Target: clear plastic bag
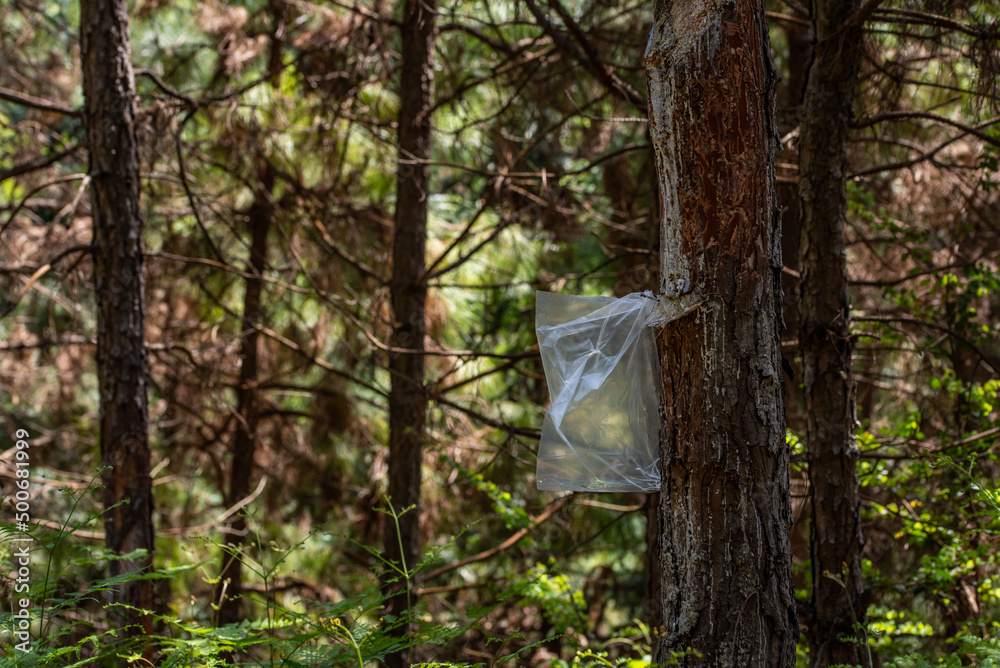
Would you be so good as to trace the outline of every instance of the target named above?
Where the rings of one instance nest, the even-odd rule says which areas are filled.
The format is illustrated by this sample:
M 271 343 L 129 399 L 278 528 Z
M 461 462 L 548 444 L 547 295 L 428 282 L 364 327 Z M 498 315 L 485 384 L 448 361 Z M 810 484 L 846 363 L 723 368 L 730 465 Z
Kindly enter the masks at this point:
M 537 486 L 543 490 L 612 491 L 654 492 L 660 489 L 659 423 L 660 373 L 653 327 L 682 314 L 669 317 L 653 293 L 634 293 L 621 298 L 575 296 L 536 291 L 536 332 L 552 404 L 544 419 L 537 461 Z

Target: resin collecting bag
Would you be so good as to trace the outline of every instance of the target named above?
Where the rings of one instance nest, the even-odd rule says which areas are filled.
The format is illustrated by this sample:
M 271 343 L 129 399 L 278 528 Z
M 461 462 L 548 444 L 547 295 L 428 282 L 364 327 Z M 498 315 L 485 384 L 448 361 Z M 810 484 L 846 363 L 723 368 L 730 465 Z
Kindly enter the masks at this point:
M 537 485 L 540 490 L 613 491 L 655 492 L 660 489 L 659 423 L 660 375 L 654 328 L 683 314 L 667 316 L 660 301 L 649 292 L 631 294 L 622 298 L 588 297 L 536 292 L 536 333 L 552 404 L 544 419 L 537 461 Z

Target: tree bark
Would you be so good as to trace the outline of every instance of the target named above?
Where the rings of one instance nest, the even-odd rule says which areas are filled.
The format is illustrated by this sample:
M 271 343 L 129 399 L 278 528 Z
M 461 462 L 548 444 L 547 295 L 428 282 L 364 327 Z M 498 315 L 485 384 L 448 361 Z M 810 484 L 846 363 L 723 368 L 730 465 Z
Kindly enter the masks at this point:
M 798 307 L 812 514 L 811 541 L 814 620 L 808 637 L 811 651 L 810 665 L 867 664 L 867 652 L 856 643 L 845 643 L 841 638 L 856 635 L 852 623 L 863 618 L 859 484 L 857 465 L 859 452 L 855 439 L 855 388 L 851 368 L 850 309 L 848 301 L 844 229 L 846 206 L 846 143 L 861 62 L 862 26 L 850 21 L 861 0 L 816 0 L 812 1 L 813 49 L 800 118 L 799 182 L 801 230 L 799 250 L 800 294 Z M 826 575 L 839 576 L 841 583 Z
M 777 142 L 774 120 L 774 76 L 763 5 L 759 0 L 657 0 L 646 59 L 651 128 L 661 195 L 662 293 L 682 307 L 703 301 L 698 310 L 666 326 L 659 337 L 663 380 L 663 417 L 661 425 L 662 484 L 659 514 L 662 611 L 665 627 L 654 658 L 663 663 L 679 652 L 696 651 L 678 660 L 682 666 L 794 666 L 798 633 L 788 537 L 791 514 L 779 340 L 781 300 L 780 223 L 775 194 L 774 153 Z
M 398 127 L 399 151 L 393 241 L 393 265 L 390 288 L 393 317 L 392 351 L 390 359 L 388 494 L 395 511 L 409 510 L 399 518 L 398 527 L 390 524 L 385 532 L 384 547 L 386 557 L 408 571 L 416 567 L 420 554 L 419 518 L 420 514 L 422 449 L 428 397 L 424 384 L 424 355 L 426 283 L 426 235 L 429 171 L 426 162 L 430 158 L 433 85 L 432 57 L 434 52 L 436 5 L 434 0 L 406 0 L 402 25 L 402 57 Z M 415 589 L 410 582 L 391 582 L 396 574 L 388 572 L 385 578 L 389 612 L 398 617 L 408 614 L 415 600 Z M 410 665 L 409 651 L 403 651 L 387 656 L 387 665 L 392 668 Z M 406 633 L 409 625 L 403 625 L 396 632 Z
M 84 98 L 84 121 L 89 145 L 95 276 L 97 300 L 97 369 L 100 392 L 100 421 L 99 434 L 102 466 L 110 467 L 103 472 L 106 546 L 117 555 L 144 549 L 144 555 L 109 562 L 110 575 L 151 570 L 154 547 L 147 398 L 148 368 L 144 324 L 144 275 L 142 245 L 143 223 L 140 210 L 140 178 L 135 119 L 135 84 L 130 55 L 128 15 L 125 0 L 81 0 L 81 52 Z M 112 601 L 144 609 L 153 609 L 154 585 L 149 580 L 126 583 L 112 593 Z M 132 611 L 124 613 L 126 623 L 151 631 L 151 618 Z
M 232 507 L 248 496 L 254 471 L 254 459 L 258 438 L 259 412 L 257 402 L 259 326 L 264 318 L 261 300 L 262 276 L 266 266 L 267 242 L 275 210 L 271 198 L 276 175 L 270 165 L 265 164 L 260 170 L 262 175 L 252 204 L 246 214 L 250 229 L 251 241 L 250 255 L 246 272 L 253 276 L 246 281 L 241 327 L 240 366 L 237 390 L 237 424 L 232 445 L 232 460 L 229 489 L 225 499 L 226 508 Z M 240 549 L 245 542 L 246 522 L 242 513 L 237 513 L 229 524 L 228 549 L 223 553 L 220 580 L 215 599 L 220 604 L 219 625 L 238 622 L 241 618 L 242 574 L 242 560 L 232 553 Z

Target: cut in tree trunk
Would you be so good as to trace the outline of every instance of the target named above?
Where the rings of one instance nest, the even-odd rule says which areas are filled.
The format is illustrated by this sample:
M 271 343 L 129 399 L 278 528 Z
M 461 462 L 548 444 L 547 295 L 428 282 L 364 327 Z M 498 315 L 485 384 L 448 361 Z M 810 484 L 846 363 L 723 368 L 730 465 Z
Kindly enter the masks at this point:
M 251 236 L 250 256 L 246 272 L 251 275 L 246 281 L 241 329 L 240 362 L 237 390 L 237 421 L 232 448 L 232 460 L 229 489 L 225 499 L 226 508 L 231 508 L 249 495 L 254 471 L 254 459 L 258 438 L 259 411 L 257 403 L 259 327 L 263 321 L 262 296 L 262 275 L 266 266 L 267 242 L 274 215 L 274 207 L 271 199 L 275 178 L 274 172 L 269 164 L 259 169 L 262 174 L 253 202 L 246 214 Z M 246 522 L 241 511 L 230 522 L 227 549 L 223 554 L 220 580 L 215 599 L 220 603 L 219 624 L 223 625 L 237 622 L 241 619 L 242 573 L 242 560 L 233 554 L 245 544 Z
M 646 58 L 651 130 L 661 194 L 662 293 L 685 307 L 704 299 L 699 309 L 665 327 L 660 337 L 664 414 L 661 426 L 662 484 L 659 514 L 662 613 L 665 627 L 654 658 L 663 663 L 691 649 L 679 666 L 794 666 L 798 633 L 788 537 L 791 515 L 779 340 L 781 297 L 780 223 L 775 194 L 774 155 L 777 139 L 773 115 L 775 82 L 763 5 L 759 0 L 657 1 Z
M 434 0 L 406 0 L 402 25 L 402 56 L 399 118 L 399 150 L 393 242 L 393 266 L 390 287 L 393 318 L 392 352 L 390 358 L 388 495 L 396 512 L 411 508 L 399 518 L 398 528 L 390 521 L 385 530 L 384 549 L 386 558 L 409 570 L 416 568 L 420 554 L 419 526 L 422 449 L 428 396 L 424 386 L 424 355 L 426 283 L 426 235 L 429 171 L 426 162 L 430 158 L 433 81 L 432 57 L 434 50 L 436 5 Z M 399 575 L 389 570 L 385 577 L 389 612 L 398 618 L 406 614 L 415 601 L 415 591 L 411 584 L 395 578 Z M 410 665 L 410 652 L 404 651 L 390 655 L 385 663 L 391 668 Z M 397 633 L 405 633 L 409 627 L 398 627 Z
M 100 392 L 100 420 L 99 435 L 102 466 L 112 467 L 103 472 L 106 546 L 117 555 L 144 549 L 144 555 L 109 562 L 110 575 L 151 570 L 154 540 L 147 402 L 148 369 L 144 324 L 144 276 L 140 203 L 140 176 L 135 123 L 135 82 L 131 63 L 127 12 L 125 0 L 81 0 L 81 52 L 84 96 L 84 121 L 89 146 L 97 310 L 97 369 Z M 112 593 L 113 601 L 148 610 L 153 609 L 153 581 L 128 582 Z M 127 622 L 151 631 L 151 618 L 132 611 L 123 614 Z
M 868 664 L 867 650 L 859 644 L 844 642 L 843 637 L 856 635 L 853 623 L 863 617 L 859 483 L 857 464 L 859 452 L 855 439 L 855 387 L 852 375 L 850 326 L 844 232 L 846 208 L 846 142 L 861 61 L 863 37 L 860 24 L 851 24 L 860 0 L 816 0 L 812 1 L 813 54 L 801 110 L 799 146 L 799 182 L 801 233 L 799 249 L 800 293 L 798 306 L 812 514 L 811 543 L 813 595 L 809 641 L 811 653 L 810 665 Z

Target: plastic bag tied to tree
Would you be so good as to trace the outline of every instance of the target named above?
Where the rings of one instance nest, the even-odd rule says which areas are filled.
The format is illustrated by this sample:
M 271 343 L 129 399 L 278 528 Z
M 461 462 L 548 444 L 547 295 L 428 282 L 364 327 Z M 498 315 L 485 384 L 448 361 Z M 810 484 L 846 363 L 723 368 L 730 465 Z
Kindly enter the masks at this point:
M 690 311 L 656 298 L 651 292 L 634 293 L 621 298 L 575 296 L 536 291 L 536 333 L 552 404 L 544 419 L 537 461 L 537 483 L 539 490 L 616 491 L 654 492 L 660 490 L 659 411 L 661 393 L 659 363 L 653 329 Z

